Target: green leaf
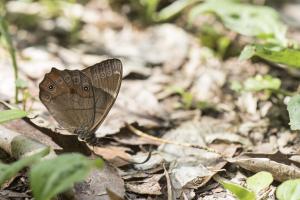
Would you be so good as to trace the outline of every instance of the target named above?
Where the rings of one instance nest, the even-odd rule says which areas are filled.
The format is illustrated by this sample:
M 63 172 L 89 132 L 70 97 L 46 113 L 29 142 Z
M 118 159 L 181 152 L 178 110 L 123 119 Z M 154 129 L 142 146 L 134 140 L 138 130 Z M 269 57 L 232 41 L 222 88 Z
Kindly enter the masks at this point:
M 173 17 L 179 13 L 187 7 L 197 2 L 202 1 L 200 0 L 176 0 L 168 6 L 164 8 L 160 11 L 159 12 L 157 16 L 158 19 L 156 20 L 160 21 L 164 21 L 168 20 Z
M 10 110 L 0 111 L 0 124 L 5 122 L 17 119 L 22 118 L 26 116 L 27 116 L 28 113 L 22 110 L 14 109 Z
M 249 59 L 255 55 L 255 47 L 252 45 L 247 45 L 242 51 L 239 57 L 240 60 L 245 60 Z
M 12 43 L 12 40 L 10 35 L 8 31 L 8 26 L 6 21 L 4 17 L 0 15 L 0 29 L 2 40 L 3 38 L 2 42 L 4 42 L 4 46 L 9 49 L 10 53 L 12 52 L 10 51 L 14 51 Z
M 185 109 L 189 109 L 193 106 L 193 102 L 194 98 L 192 94 L 192 93 L 189 92 L 184 90 L 183 88 L 178 87 L 174 86 L 176 87 L 170 87 L 169 89 L 170 91 L 178 94 L 179 96 L 180 94 L 181 100 L 181 104 L 182 102 L 181 107 L 183 107 Z
M 28 87 L 28 86 L 27 82 L 19 78 L 15 81 L 16 88 L 17 87 L 23 89 Z
M 86 177 L 91 169 L 95 167 L 102 167 L 103 161 L 99 159 L 94 160 L 90 160 L 82 155 L 78 154 L 65 154 L 50 160 L 46 160 L 42 162 L 38 163 L 32 167 L 29 177 L 32 191 L 34 196 L 36 200 L 49 200 L 58 194 L 65 191 L 73 186 L 74 183 L 81 181 Z
M 248 78 L 244 83 L 244 89 L 247 91 L 254 91 L 273 90 L 279 90 L 281 85 L 281 80 L 277 78 L 275 78 L 269 75 L 261 76 L 262 75 L 257 75 L 253 78 Z
M 288 48 L 271 48 L 267 46 L 259 45 L 248 45 L 250 46 L 246 46 L 242 53 L 240 57 L 241 59 L 245 58 L 246 59 L 250 58 L 253 56 L 258 56 L 266 60 L 274 63 L 278 63 L 287 65 L 291 67 L 298 68 L 300 68 L 300 50 Z M 251 54 L 246 51 L 250 51 L 250 48 L 252 52 Z
M 270 185 L 273 181 L 273 178 L 271 173 L 263 171 L 261 171 L 252 176 L 248 178 L 247 178 L 246 182 L 247 184 L 247 188 L 253 191 L 257 194 L 262 190 L 270 186 Z
M 296 95 L 292 97 L 288 103 L 287 108 L 289 114 L 291 130 L 300 130 L 300 95 Z
M 217 41 L 217 44 L 218 54 L 223 58 L 225 55 L 231 43 L 231 41 L 228 37 L 222 36 L 224 37 L 220 37 Z
M 236 92 L 239 92 L 243 90 L 243 86 L 241 85 L 242 84 L 237 81 L 232 81 L 230 84 L 230 89 Z
M 280 185 L 279 186 L 276 191 L 276 197 L 280 200 L 300 200 L 300 179 L 297 179 L 293 180 L 289 180 L 284 182 Z
M 49 148 L 45 148 L 40 152 L 35 154 L 21 159 L 11 164 L 6 164 L 0 163 L 0 186 L 8 180 L 15 176 L 20 170 L 26 167 L 31 165 L 36 162 L 41 158 L 49 153 Z
M 143 1 L 139 1 L 142 3 L 146 10 L 146 15 L 149 21 L 150 20 L 152 21 L 156 16 L 156 12 L 158 5 L 160 1 L 161 0 L 141 0 Z
M 219 182 L 223 185 L 223 187 L 231 192 L 240 200 L 256 200 L 256 197 L 254 192 L 249 190 L 248 189 L 241 186 L 237 184 L 229 182 L 221 181 L 223 182 Z
M 224 0 L 209 0 L 204 3 L 197 6 L 192 9 L 189 15 L 190 22 L 194 20 L 196 16 L 197 16 L 206 12 L 211 12 L 217 15 L 223 22 L 226 27 L 234 31 L 243 35 L 250 36 L 255 36 L 255 37 L 267 40 L 269 42 L 279 44 L 282 46 L 287 46 L 287 40 L 285 36 L 286 31 L 286 27 L 280 20 L 278 13 L 273 9 L 269 7 L 263 6 L 258 6 L 247 4 L 243 4 L 232 1 Z

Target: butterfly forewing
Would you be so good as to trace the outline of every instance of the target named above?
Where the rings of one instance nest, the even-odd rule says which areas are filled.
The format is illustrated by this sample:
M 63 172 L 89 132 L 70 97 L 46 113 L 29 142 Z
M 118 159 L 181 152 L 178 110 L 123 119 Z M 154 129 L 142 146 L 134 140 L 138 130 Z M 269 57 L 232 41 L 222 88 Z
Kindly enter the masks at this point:
M 119 91 L 121 85 L 122 77 L 122 64 L 120 60 L 116 59 L 110 59 L 103 61 L 83 70 L 83 72 L 86 76 L 90 78 L 94 89 L 95 105 L 95 117 L 94 124 L 91 130 L 92 132 L 96 130 L 100 125 L 103 121 L 114 103 Z
M 53 68 L 50 73 L 46 74 L 44 79 L 40 84 L 40 98 L 51 114 L 60 125 L 64 128 L 74 133 L 77 129 L 89 129 L 92 127 L 94 120 L 94 96 L 91 83 L 89 78 L 81 72 L 77 70 L 72 71 L 66 70 L 61 71 Z

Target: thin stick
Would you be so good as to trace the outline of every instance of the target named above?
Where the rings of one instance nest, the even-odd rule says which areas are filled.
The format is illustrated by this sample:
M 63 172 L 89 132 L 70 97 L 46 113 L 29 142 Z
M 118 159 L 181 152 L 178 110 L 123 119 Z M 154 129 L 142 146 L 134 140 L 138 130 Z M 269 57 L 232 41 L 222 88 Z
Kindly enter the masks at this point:
M 163 164 L 164 172 L 166 178 L 167 184 L 168 199 L 169 200 L 173 200 L 173 196 L 172 187 L 169 174 L 167 170 L 166 169 L 165 164 Z
M 216 153 L 220 155 L 221 154 L 215 151 L 215 150 L 208 147 L 201 146 L 193 144 L 187 143 L 182 143 L 174 141 L 166 140 L 167 139 L 158 138 L 154 136 L 152 136 L 141 131 L 137 129 L 131 125 L 130 124 L 126 124 L 127 128 L 133 132 L 135 134 L 141 137 L 143 137 L 157 142 L 163 144 L 172 144 L 187 147 L 191 147 L 205 150 L 209 152 Z M 222 154 L 221 156 L 223 157 Z
M 8 30 L 8 27 L 6 22 L 4 16 L 1 16 L 2 13 L 0 13 L 0 31 L 4 38 L 6 43 L 7 43 L 7 48 L 11 58 L 13 66 L 14 71 L 15 85 L 15 102 L 17 105 L 18 101 L 18 91 L 19 89 L 17 85 L 18 75 L 18 67 L 16 57 L 15 48 L 14 48 L 12 40 Z

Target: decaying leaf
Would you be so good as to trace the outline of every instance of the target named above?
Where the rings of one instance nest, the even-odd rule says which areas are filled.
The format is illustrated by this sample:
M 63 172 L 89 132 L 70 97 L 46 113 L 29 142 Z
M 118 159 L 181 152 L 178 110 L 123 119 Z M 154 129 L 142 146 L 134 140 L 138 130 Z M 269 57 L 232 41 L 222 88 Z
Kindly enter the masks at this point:
M 125 184 L 125 186 L 129 191 L 134 192 L 139 194 L 143 194 L 158 195 L 162 194 L 161 191 L 161 187 L 159 183 L 159 181 L 163 176 L 163 174 L 156 174 L 149 178 L 145 179 L 141 181 L 130 182 Z
M 118 173 L 117 169 L 109 164 L 106 163 L 103 170 L 93 170 L 85 180 L 84 182 L 75 184 L 75 194 L 78 199 L 96 200 L 105 200 L 109 198 L 109 194 L 107 193 L 107 189 L 111 191 L 118 196 L 122 198 L 126 195 L 125 194 L 124 181 L 123 180 Z
M 91 147 L 92 150 L 95 154 L 100 156 L 109 161 L 109 162 L 114 164 L 114 166 L 122 166 L 128 164 L 132 158 L 129 154 L 125 152 L 131 150 L 129 149 L 124 147 L 110 146 L 106 146 L 104 147 Z

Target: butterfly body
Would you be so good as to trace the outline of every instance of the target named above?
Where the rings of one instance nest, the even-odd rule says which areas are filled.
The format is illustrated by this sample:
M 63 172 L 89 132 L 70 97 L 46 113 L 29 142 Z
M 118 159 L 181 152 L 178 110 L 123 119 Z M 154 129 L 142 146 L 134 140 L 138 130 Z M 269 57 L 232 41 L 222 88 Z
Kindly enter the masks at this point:
M 120 60 L 116 59 L 108 59 L 82 70 L 59 70 L 53 67 L 50 72 L 46 74 L 40 85 L 40 92 L 39 96 L 42 103 L 46 106 L 48 110 L 60 125 L 71 133 L 78 134 L 80 138 L 84 139 L 89 137 L 93 134 L 103 121 L 111 108 L 116 98 L 120 88 L 122 77 L 122 64 Z

